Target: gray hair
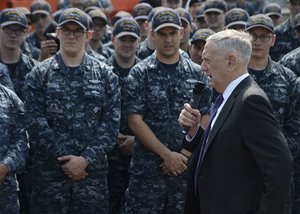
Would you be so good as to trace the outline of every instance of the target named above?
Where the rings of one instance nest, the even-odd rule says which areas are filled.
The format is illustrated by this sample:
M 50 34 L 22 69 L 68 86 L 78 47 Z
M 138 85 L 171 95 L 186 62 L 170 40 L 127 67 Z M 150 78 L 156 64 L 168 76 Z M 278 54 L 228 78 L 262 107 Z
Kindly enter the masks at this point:
M 226 30 L 221 31 L 212 35 L 208 37 L 206 41 L 207 43 L 209 42 L 222 53 L 234 52 L 242 61 L 248 64 L 249 61 L 251 56 L 252 49 L 251 40 L 251 36 L 246 32 L 238 31 L 230 29 L 226 29 Z

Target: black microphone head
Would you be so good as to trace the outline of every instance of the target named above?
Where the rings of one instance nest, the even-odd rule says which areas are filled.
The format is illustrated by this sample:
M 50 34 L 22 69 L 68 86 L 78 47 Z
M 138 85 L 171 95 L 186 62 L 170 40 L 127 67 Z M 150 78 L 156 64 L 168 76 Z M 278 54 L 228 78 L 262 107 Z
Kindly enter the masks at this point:
M 205 83 L 201 81 L 197 81 L 194 86 L 193 90 L 193 94 L 201 95 L 205 87 Z

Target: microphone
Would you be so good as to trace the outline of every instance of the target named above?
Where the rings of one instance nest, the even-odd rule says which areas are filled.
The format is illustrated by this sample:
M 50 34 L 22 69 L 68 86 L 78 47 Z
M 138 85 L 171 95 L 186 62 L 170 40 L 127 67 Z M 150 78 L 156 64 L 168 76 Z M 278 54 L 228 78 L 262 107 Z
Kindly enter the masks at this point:
M 202 94 L 205 87 L 205 83 L 201 81 L 196 81 L 196 82 L 193 89 L 192 93 L 192 97 L 190 101 L 190 105 L 193 109 L 198 108 L 200 102 L 201 94 Z M 184 127 L 184 129 L 183 133 L 186 134 L 188 131 L 190 127 Z

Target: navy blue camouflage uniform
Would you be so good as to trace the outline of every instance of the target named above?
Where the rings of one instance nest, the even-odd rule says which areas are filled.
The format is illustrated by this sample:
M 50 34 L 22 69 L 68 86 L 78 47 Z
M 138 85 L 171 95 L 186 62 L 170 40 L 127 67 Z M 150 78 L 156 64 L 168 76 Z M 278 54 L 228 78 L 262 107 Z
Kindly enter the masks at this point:
M 281 64 L 286 67 L 290 69 L 299 77 L 300 75 L 300 47 L 299 47 L 283 56 L 279 62 Z
M 32 70 L 34 66 L 39 64 L 37 61 L 28 56 L 24 53 L 21 53 L 20 59 L 16 64 L 14 68 L 10 69 L 8 65 L 4 65 L 8 68 L 6 69 L 9 74 L 9 79 L 3 84 L 6 86 L 12 83 L 13 86 L 12 90 L 16 93 L 21 100 L 24 101 L 24 94 L 26 89 L 26 85 L 25 80 L 27 74 Z M 32 163 L 32 154 L 34 150 L 30 149 L 29 156 L 27 160 L 26 169 L 22 173 L 18 173 L 17 178 L 20 186 L 19 197 L 20 204 L 21 208 L 21 213 L 28 213 L 29 207 L 29 201 L 31 186 L 30 182 L 31 182 L 30 174 Z
M 265 70 L 261 74 L 259 80 L 255 75 L 251 74 L 255 80 L 268 96 L 274 110 L 275 116 L 279 125 L 285 136 L 287 140 L 294 162 L 294 171 L 293 180 L 294 184 L 292 184 L 291 194 L 292 199 L 288 203 L 293 203 L 297 200 L 296 196 L 297 195 L 293 196 L 293 186 L 300 188 L 300 172 L 298 172 L 300 169 L 300 134 L 299 130 L 300 124 L 300 113 L 295 111 L 296 103 L 299 98 L 299 92 L 297 92 L 296 83 L 297 77 L 290 69 L 286 68 L 278 63 L 274 61 L 269 57 L 268 64 Z M 299 169 L 296 167 L 299 166 Z
M 108 171 L 107 154 L 113 147 L 119 129 L 120 111 L 120 96 L 117 76 L 104 64 L 85 54 L 82 64 L 78 67 L 70 68 L 65 65 L 59 53 L 45 61 L 39 66 L 34 68 L 27 78 L 28 91 L 25 102 L 25 108 L 27 115 L 28 131 L 34 150 L 32 180 L 33 185 L 31 198 L 32 214 L 75 213 L 108 213 L 108 198 L 107 175 Z M 89 161 L 86 170 L 88 176 L 79 181 L 72 181 L 61 171 L 61 164 L 57 162 L 57 158 L 66 155 L 82 156 Z
M 26 40 L 26 42 L 30 45 L 28 46 L 32 46 L 38 48 L 40 51 L 41 47 L 41 42 L 39 38 L 38 37 L 36 32 L 33 32 L 31 33 L 27 36 L 25 40 Z
M 87 50 L 86 52 L 89 56 L 93 57 L 101 62 L 106 62 L 107 60 L 105 57 L 96 52 L 91 49 Z
M 114 50 L 105 45 L 101 42 L 100 41 L 100 45 L 97 51 L 96 52 L 101 55 L 105 57 L 107 59 L 113 55 Z
M 212 93 L 212 89 L 208 86 L 208 78 L 200 71 L 200 67 L 181 54 L 179 62 L 174 69 L 167 69 L 165 65 L 156 60 L 156 52 L 150 56 L 133 67 L 126 81 L 126 88 L 124 100 L 126 100 L 125 107 L 126 114 L 132 113 L 142 115 L 144 121 L 162 143 L 172 151 L 180 152 L 181 148 L 182 130 L 178 123 L 178 117 L 184 103 L 189 102 L 195 82 L 190 80 L 200 80 L 207 83 L 202 95 L 199 108 L 202 115 L 208 115 L 210 111 Z M 130 175 L 129 187 L 126 193 L 126 201 L 124 213 L 136 214 L 161 213 L 170 213 L 175 214 L 183 212 L 187 182 L 187 171 L 175 177 L 170 177 L 164 174 L 160 167 L 162 160 L 159 156 L 149 150 L 137 139 L 135 139 L 135 144 L 129 171 Z
M 284 55 L 297 48 L 300 46 L 300 43 L 294 32 L 294 30 L 290 22 L 290 19 L 287 19 L 286 21 L 275 27 L 276 40 L 274 45 L 270 50 L 270 55 L 273 61 L 279 61 Z
M 147 37 L 145 40 L 141 42 L 136 52 L 136 56 L 141 59 L 143 60 L 144 59 L 151 55 L 152 55 L 152 53 L 156 50 L 149 49 L 147 43 Z
M 14 88 L 13 89 L 13 90 L 19 97 L 23 102 L 24 100 L 24 94 L 26 87 L 25 78 L 28 73 L 32 70 L 34 66 L 39 64 L 38 61 L 35 60 L 29 57 L 23 53 L 21 53 L 20 59 L 16 66 L 15 70 L 13 71 L 12 71 L 8 69 L 9 75 L 10 78 Z
M 10 90 L 14 90 L 14 87 L 11 79 L 9 75 L 9 72 L 7 66 L 1 63 L 0 64 L 0 84 L 1 84 L 6 87 L 10 89 Z
M 18 196 L 17 195 L 18 187 L 18 183 L 16 177 L 16 173 L 21 171 L 24 168 L 27 156 L 28 149 L 24 123 L 24 107 L 22 102 L 13 91 L 7 88 L 0 84 L 0 153 L 0 164 L 5 164 L 8 168 L 8 173 L 4 181 L 0 186 L 0 214 L 18 214 L 19 212 Z
M 108 156 L 109 169 L 108 178 L 109 192 L 110 196 L 109 207 L 109 214 L 115 214 L 119 213 L 125 202 L 125 192 L 128 186 L 129 179 L 129 175 L 128 170 L 131 158 L 131 155 L 127 156 L 125 155 L 119 150 L 117 144 L 115 146 Z M 113 72 L 119 77 L 119 85 L 121 93 L 121 109 L 120 132 L 124 135 L 129 135 L 133 136 L 134 135 L 128 126 L 127 116 L 124 112 L 124 104 L 126 101 L 123 96 L 125 88 L 125 79 L 128 75 L 131 68 L 124 69 L 120 67 L 117 63 L 114 54 L 105 62 L 108 66 L 112 67 Z M 134 64 L 139 63 L 140 59 L 136 57 Z
M 40 53 L 40 49 L 37 49 L 39 48 L 33 46 L 30 44 L 25 40 L 24 40 L 23 44 L 21 46 L 22 53 L 23 53 L 28 56 L 36 60 L 40 59 L 39 58 Z

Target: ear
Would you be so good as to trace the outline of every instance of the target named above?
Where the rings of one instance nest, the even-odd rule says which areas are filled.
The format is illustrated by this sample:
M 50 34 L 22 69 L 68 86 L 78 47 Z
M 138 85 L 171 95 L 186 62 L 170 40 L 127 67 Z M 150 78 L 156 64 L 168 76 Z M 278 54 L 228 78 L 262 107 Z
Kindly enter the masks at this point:
M 184 31 L 183 27 L 181 27 L 180 32 L 180 39 L 182 39 L 184 35 L 185 32 Z
M 57 27 L 55 32 L 58 38 L 60 39 L 61 34 L 60 27 Z
M 145 21 L 143 24 L 146 31 L 150 30 L 149 29 L 148 25 L 149 25 L 148 21 Z
M 228 55 L 228 59 L 227 66 L 230 72 L 232 70 L 236 67 L 237 61 L 237 56 L 236 58 L 235 54 L 232 53 Z
M 271 40 L 272 38 L 272 42 L 271 47 L 273 47 L 275 43 L 276 39 L 276 34 L 273 34 Z
M 89 30 L 86 32 L 87 38 L 87 40 L 90 40 L 92 38 L 93 34 L 93 30 Z
M 152 29 L 150 32 L 151 39 L 154 41 L 154 31 Z
M 111 36 L 112 45 L 113 44 L 114 44 L 116 38 L 113 36 Z

